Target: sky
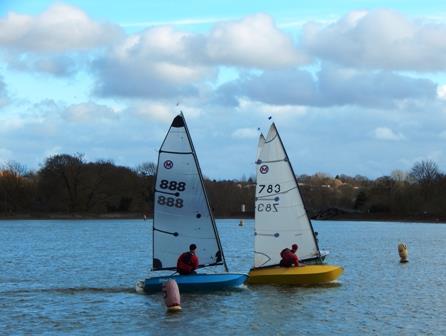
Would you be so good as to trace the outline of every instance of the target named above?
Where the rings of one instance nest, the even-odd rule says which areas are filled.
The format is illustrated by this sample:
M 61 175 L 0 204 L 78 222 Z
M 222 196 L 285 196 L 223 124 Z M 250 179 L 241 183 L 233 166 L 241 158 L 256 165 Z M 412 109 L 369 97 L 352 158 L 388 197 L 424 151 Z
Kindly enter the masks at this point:
M 260 132 L 267 133 L 271 121 L 275 122 L 294 168 L 296 174 L 361 175 L 373 178 L 389 175 L 396 170 L 409 171 L 415 162 L 433 159 L 446 172 L 446 5 L 439 1 L 344 1 L 340 0 L 312 1 L 170 1 L 166 0 L 113 2 L 102 0 L 45 1 L 0 0 L 0 165 L 15 161 L 32 170 L 40 169 L 47 157 L 58 154 L 83 154 L 87 161 L 106 160 L 133 168 L 144 162 L 156 162 L 158 150 L 174 116 L 182 111 L 185 116 L 204 176 L 214 179 L 235 179 L 254 176 L 257 143 Z

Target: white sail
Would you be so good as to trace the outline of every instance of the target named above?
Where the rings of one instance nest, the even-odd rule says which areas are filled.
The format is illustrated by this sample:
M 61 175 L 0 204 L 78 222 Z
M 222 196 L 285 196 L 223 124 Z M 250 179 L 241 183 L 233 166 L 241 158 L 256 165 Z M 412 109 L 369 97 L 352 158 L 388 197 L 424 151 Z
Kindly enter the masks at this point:
M 202 176 L 190 136 L 182 113 L 174 119 L 159 152 L 154 199 L 153 250 L 153 270 L 170 269 L 175 269 L 179 255 L 184 252 L 189 250 L 189 245 L 193 243 L 197 245 L 197 255 L 201 266 L 222 264 L 226 265 L 214 219 L 209 207 L 207 196 L 204 188 Z
M 261 148 L 256 162 L 257 170 L 255 222 L 255 268 L 280 264 L 280 251 L 286 247 L 290 248 L 293 243 L 297 243 L 299 247 L 297 253 L 300 260 L 318 257 L 318 248 L 310 221 L 306 213 L 294 173 L 283 145 L 274 123 L 273 122 Z M 263 142 L 260 138 L 259 145 Z

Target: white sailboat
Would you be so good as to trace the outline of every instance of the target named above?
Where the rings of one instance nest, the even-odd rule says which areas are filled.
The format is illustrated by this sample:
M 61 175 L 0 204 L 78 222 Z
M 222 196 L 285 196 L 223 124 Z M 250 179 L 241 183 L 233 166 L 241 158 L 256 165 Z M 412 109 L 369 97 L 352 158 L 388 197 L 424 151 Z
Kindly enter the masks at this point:
M 177 261 L 179 256 L 188 249 L 190 244 L 196 244 L 200 268 L 222 265 L 225 271 L 221 273 L 182 275 L 175 274 L 151 277 L 138 284 L 146 291 L 161 290 L 163 283 L 170 279 L 175 279 L 180 289 L 218 289 L 242 285 L 247 278 L 247 274 L 229 273 L 213 215 L 210 209 L 199 164 L 188 129 L 182 114 L 175 117 L 160 149 L 155 183 L 153 231 L 153 258 L 152 271 L 176 270 Z
M 326 253 L 321 253 L 311 222 L 307 215 L 292 167 L 274 122 L 270 128 L 266 139 L 261 135 L 259 141 L 256 164 L 257 169 L 255 224 L 255 254 L 254 267 L 249 274 L 249 283 L 287 283 L 294 284 L 327 282 L 333 280 L 342 274 L 342 268 L 338 266 L 321 265 Z M 297 252 L 300 262 L 315 262 L 321 264 L 302 267 L 287 268 L 278 266 L 280 262 L 280 251 L 296 242 L 299 247 Z

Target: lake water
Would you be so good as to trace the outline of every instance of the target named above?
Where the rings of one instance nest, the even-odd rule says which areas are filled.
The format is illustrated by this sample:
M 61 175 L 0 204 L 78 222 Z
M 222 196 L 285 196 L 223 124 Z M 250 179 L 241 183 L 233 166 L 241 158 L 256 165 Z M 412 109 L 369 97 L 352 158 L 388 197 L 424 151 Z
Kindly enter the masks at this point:
M 251 286 L 235 290 L 210 293 L 182 293 L 183 312 L 168 315 L 161 294 L 146 295 L 135 293 L 134 282 L 149 275 L 151 244 L 151 222 L 140 220 L 104 220 L 0 221 L 0 334 L 29 335 L 47 334 L 90 335 L 94 334 L 123 335 L 205 335 L 446 335 L 446 224 L 320 221 L 312 223 L 319 234 L 321 248 L 331 250 L 328 263 L 343 265 L 345 272 L 337 283 L 320 287 Z M 218 220 L 217 224 L 230 271 L 247 272 L 253 263 L 253 221 L 249 220 L 241 227 L 238 220 Z M 410 263 L 399 264 L 397 245 L 401 240 L 408 245 Z

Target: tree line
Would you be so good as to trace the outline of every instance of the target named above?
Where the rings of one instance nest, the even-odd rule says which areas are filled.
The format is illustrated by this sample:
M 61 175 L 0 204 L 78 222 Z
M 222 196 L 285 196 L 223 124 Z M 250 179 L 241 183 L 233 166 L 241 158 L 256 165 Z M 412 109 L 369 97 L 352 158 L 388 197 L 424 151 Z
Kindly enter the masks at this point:
M 143 163 L 134 168 L 119 166 L 110 161 L 101 160 L 93 162 L 86 161 L 82 154 L 59 154 L 47 158 L 38 170 L 30 171 L 18 162 L 8 162 L 0 168 L 0 216 L 7 217 L 27 216 L 32 217 L 75 216 L 113 216 L 117 215 L 141 217 L 145 215 L 149 217 L 153 215 L 153 196 L 156 167 L 154 163 Z M 322 173 L 311 175 L 301 175 L 297 177 L 301 193 L 308 212 L 314 218 L 329 218 L 344 215 L 398 217 L 429 217 L 446 218 L 446 175 L 442 173 L 434 161 L 428 160 L 415 163 L 410 171 L 396 170 L 389 175 L 373 179 L 358 175 L 353 177 L 345 175 L 330 176 Z M 250 217 L 254 216 L 255 190 L 255 177 L 247 179 L 244 177 L 239 180 L 218 180 L 204 179 L 211 207 L 216 217 Z

